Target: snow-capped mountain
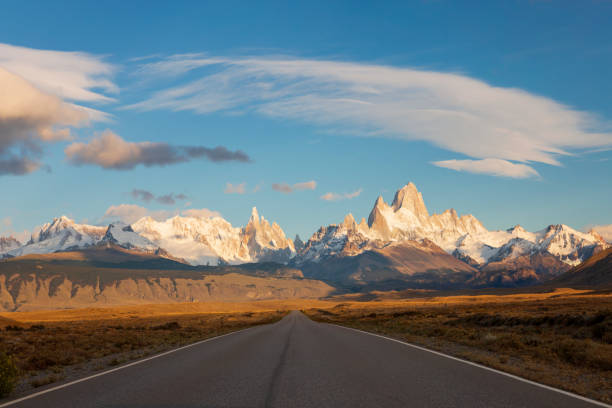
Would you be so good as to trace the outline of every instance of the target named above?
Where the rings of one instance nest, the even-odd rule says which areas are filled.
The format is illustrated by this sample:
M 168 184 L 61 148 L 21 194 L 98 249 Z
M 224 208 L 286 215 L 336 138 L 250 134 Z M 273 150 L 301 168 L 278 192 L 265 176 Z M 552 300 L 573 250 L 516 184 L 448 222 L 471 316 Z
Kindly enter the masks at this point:
M 95 244 L 101 240 L 105 234 L 107 227 L 102 227 L 76 223 L 72 220 L 64 216 L 54 219 L 51 223 L 47 223 L 37 228 L 31 236 L 30 240 L 24 245 L 7 252 L 6 255 L 13 256 L 20 256 L 30 254 L 40 254 L 87 247 Z
M 18 240 L 11 236 L 7 236 L 9 237 L 0 237 L 0 255 L 1 255 L 17 248 L 21 246 L 21 244 Z
M 257 213 L 257 209 L 253 208 L 251 216 L 246 226 L 241 228 L 232 226 L 228 221 L 220 217 L 186 217 L 176 216 L 163 221 L 157 221 L 149 217 L 145 217 L 132 225 L 133 230 L 156 245 L 163 248 L 174 256 L 182 258 L 193 264 L 216 264 L 220 262 L 235 264 L 242 263 L 273 260 L 281 262 L 287 261 L 295 252 L 293 242 L 285 237 L 283 230 L 275 223 L 271 224 Z
M 258 214 L 254 207 L 249 221 L 245 227 L 234 227 L 222 217 L 186 217 L 176 216 L 163 221 L 157 221 L 149 217 L 142 218 L 131 226 L 117 221 L 107 227 L 78 224 L 64 215 L 36 229 L 31 238 L 25 245 L 21 245 L 7 242 L 6 247 L 0 254 L 11 257 L 32 254 L 39 254 L 79 249 L 102 243 L 110 243 L 124 248 L 147 252 L 154 252 L 166 257 L 184 260 L 195 265 L 226 263 L 234 264 L 264 261 L 287 262 L 295 253 L 293 242 L 287 238 L 278 224 L 269 222 Z
M 154 251 L 160 248 L 146 238 L 133 231 L 131 226 L 121 222 L 110 223 L 101 241 L 112 243 L 127 249 L 137 249 L 147 251 Z
M 387 279 L 424 285 L 440 285 L 444 282 L 483 285 L 512 282 L 524 284 L 551 278 L 610 246 L 597 234 L 579 232 L 565 225 L 552 225 L 540 231 L 530 232 L 518 225 L 508 230 L 489 231 L 472 215 L 459 216 L 455 210 L 449 209 L 440 214 L 429 214 L 421 193 L 411 182 L 398 191 L 390 205 L 379 196 L 368 218 L 358 222 L 349 213 L 342 223 L 322 227 L 305 243 L 298 237 L 293 241 L 287 238 L 280 226 L 265 219 L 254 208 L 245 227 L 235 227 L 221 217 L 203 217 L 177 216 L 161 221 L 146 217 L 130 225 L 116 222 L 104 227 L 76 223 L 64 216 L 38 228 L 26 244 L 21 245 L 13 239 L 0 238 L 0 257 L 9 257 L 80 249 L 105 243 L 198 265 L 235 264 L 270 261 L 289 262 L 310 276 L 325 272 L 328 279 L 347 278 L 341 283 L 360 284 Z
M 305 245 L 296 258 L 296 264 L 307 262 L 317 262 L 328 257 L 342 255 L 353 256 L 370 249 L 382 248 L 392 243 L 413 240 L 421 241 L 426 239 L 431 241 L 448 253 L 474 266 L 482 266 L 492 262 L 498 262 L 523 256 L 537 254 L 550 254 L 566 264 L 575 265 L 583 261 L 596 252 L 609 246 L 601 237 L 588 233 L 579 232 L 565 225 L 552 225 L 541 231 L 533 233 L 518 226 L 505 231 L 489 231 L 472 215 L 459 216 L 454 209 L 449 209 L 440 214 L 429 215 L 422 196 L 413 183 L 409 183 L 396 193 L 390 206 L 379 196 L 366 222 L 364 218 L 358 224 L 350 213 L 342 223 L 323 227 L 316 232 Z

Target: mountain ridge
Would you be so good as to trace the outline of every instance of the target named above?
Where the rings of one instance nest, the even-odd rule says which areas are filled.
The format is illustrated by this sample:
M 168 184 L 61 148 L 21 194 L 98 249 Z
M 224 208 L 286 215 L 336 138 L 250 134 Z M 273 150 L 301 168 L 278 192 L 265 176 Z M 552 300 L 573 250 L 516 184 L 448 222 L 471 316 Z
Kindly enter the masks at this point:
M 342 258 L 353 264 L 363 264 L 348 259 L 368 252 L 365 258 L 388 256 L 386 248 L 401 244 L 412 249 L 404 252 L 418 260 L 415 250 L 425 250 L 430 244 L 438 248 L 433 264 L 452 264 L 444 255 L 450 256 L 465 265 L 461 270 L 473 272 L 473 276 L 466 281 L 478 285 L 485 285 L 491 282 L 508 285 L 534 283 L 553 278 L 610 246 L 597 234 L 580 232 L 562 224 L 554 224 L 535 232 L 528 231 L 519 225 L 503 230 L 488 231 L 477 218 L 470 214 L 460 215 L 452 207 L 439 214 L 429 214 L 422 194 L 413 183 L 409 183 L 396 191 L 391 204 L 387 204 L 381 196 L 377 198 L 367 220 L 362 218 L 359 224 L 349 212 L 340 223 L 320 227 L 305 243 L 297 236 L 295 241 L 288 238 L 277 223 L 267 221 L 253 206 L 247 225 L 235 227 L 220 216 L 207 217 L 177 216 L 162 220 L 145 217 L 129 225 L 119 222 L 114 222 L 105 227 L 76 223 L 64 215 L 36 229 L 24 245 L 11 238 L 0 239 L 0 257 L 15 257 L 38 253 L 49 253 L 93 247 L 104 242 L 131 250 L 154 254 L 169 259 L 194 265 L 241 264 L 259 262 L 274 262 L 310 270 L 328 260 L 342 269 Z M 391 264 L 402 279 L 409 260 L 400 260 L 394 255 Z M 427 268 L 419 264 L 424 273 Z

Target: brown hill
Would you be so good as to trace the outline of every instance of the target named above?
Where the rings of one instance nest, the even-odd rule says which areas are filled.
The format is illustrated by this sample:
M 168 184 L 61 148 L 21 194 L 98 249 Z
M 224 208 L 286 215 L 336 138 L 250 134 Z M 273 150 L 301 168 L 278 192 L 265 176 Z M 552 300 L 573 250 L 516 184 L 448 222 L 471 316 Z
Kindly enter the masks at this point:
M 0 261 L 0 311 L 15 311 L 142 304 L 210 301 L 239 301 L 326 297 L 336 289 L 327 284 L 316 280 L 303 279 L 300 271 L 277 264 L 252 264 L 233 266 L 196 267 L 178 262 L 153 254 L 129 250 L 110 245 L 93 247 L 84 250 L 40 255 L 29 255 Z
M 324 259 L 317 263 L 312 262 L 301 264 L 300 268 L 306 277 L 323 280 L 342 287 L 348 290 L 396 290 L 408 288 L 445 288 L 460 287 L 477 272 L 474 268 L 450 255 L 430 241 L 424 240 L 423 242 L 411 241 L 404 241 L 376 249 L 371 249 L 354 256 L 334 256 Z
M 516 287 L 533 285 L 547 281 L 569 270 L 572 267 L 561 261 L 556 257 L 550 254 L 535 253 L 537 254 L 525 255 L 490 263 L 481 268 L 475 276 L 469 282 L 470 286 L 475 287 Z
M 607 288 L 612 287 L 612 247 L 596 254 L 581 264 L 567 272 L 552 280 L 549 284 L 559 287 L 586 287 Z
M 6 258 L 1 261 L 8 262 L 25 263 L 29 262 L 74 263 L 85 263 L 93 265 L 125 265 L 126 263 L 135 264 L 147 264 L 152 268 L 161 268 L 180 269 L 188 266 L 184 260 L 170 257 L 166 254 L 158 251 L 154 252 L 147 252 L 131 249 L 127 249 L 111 243 L 102 243 L 97 245 L 81 249 L 43 254 L 31 254 L 13 258 Z

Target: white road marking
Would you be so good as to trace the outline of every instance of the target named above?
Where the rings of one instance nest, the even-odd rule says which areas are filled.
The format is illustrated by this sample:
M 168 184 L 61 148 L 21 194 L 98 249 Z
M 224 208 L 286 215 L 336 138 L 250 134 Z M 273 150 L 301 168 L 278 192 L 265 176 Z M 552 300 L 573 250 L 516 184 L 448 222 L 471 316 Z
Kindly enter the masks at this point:
M 381 338 L 423 351 L 431 353 L 470 365 L 514 379 L 523 382 L 572 397 L 599 406 L 612 408 L 612 406 L 602 402 L 594 400 L 566 391 L 542 384 L 514 375 L 476 363 L 429 349 L 399 340 L 381 335 L 353 328 L 330 323 L 330 325 Z
M 1 404 L 0 403 L 0 408 L 7 407 L 32 398 L 54 391 L 64 388 L 86 381 L 111 373 L 142 363 L 182 350 L 199 345 L 200 344 L 245 331 L 258 326 L 253 326 L 248 328 L 203 340 L 184 346 L 174 349 L 149 357 L 112 369 L 60 385 L 32 394 Z

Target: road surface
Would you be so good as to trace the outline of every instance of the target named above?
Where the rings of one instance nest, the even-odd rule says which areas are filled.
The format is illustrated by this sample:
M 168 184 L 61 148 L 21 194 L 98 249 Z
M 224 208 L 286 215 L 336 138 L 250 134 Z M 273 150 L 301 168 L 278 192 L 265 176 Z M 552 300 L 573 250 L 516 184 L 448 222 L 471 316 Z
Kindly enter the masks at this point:
M 281 321 L 271 325 L 259 326 L 204 342 L 155 358 L 8 405 L 15 408 L 38 407 L 84 408 L 97 407 L 189 408 L 194 407 L 470 407 L 595 407 L 594 403 L 506 376 L 483 368 L 377 336 L 332 325 L 315 323 L 299 312 L 293 312 Z

